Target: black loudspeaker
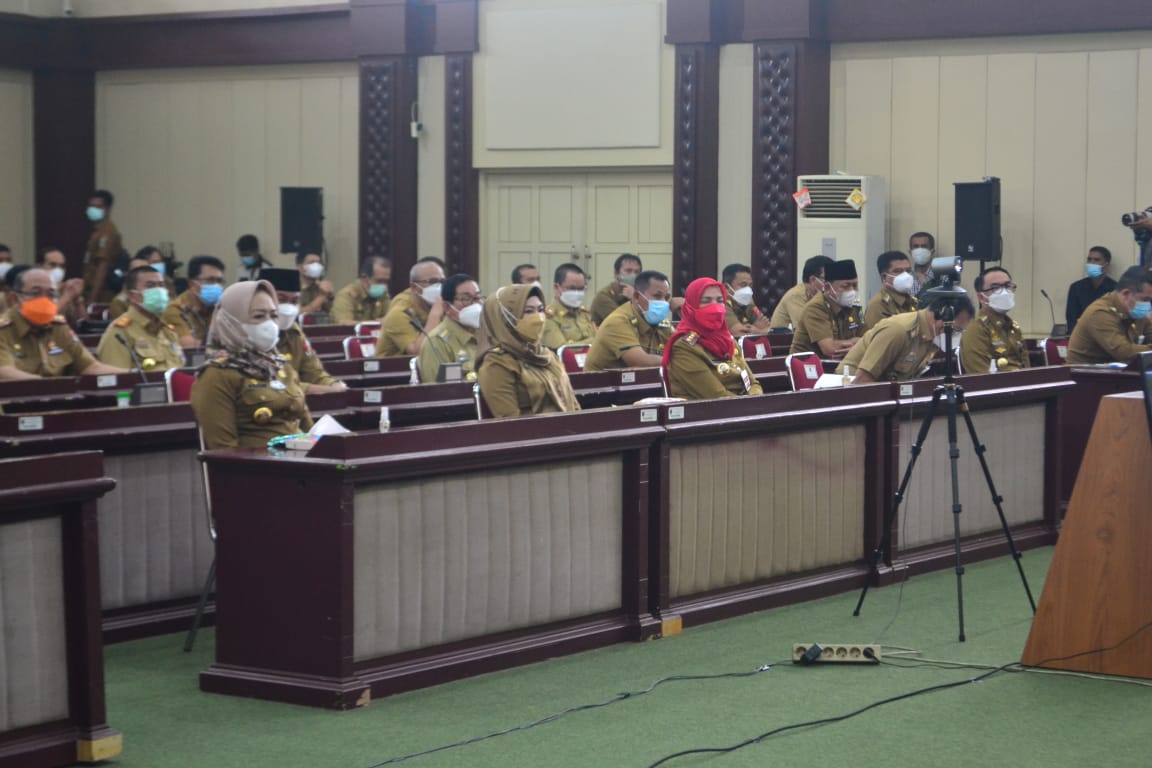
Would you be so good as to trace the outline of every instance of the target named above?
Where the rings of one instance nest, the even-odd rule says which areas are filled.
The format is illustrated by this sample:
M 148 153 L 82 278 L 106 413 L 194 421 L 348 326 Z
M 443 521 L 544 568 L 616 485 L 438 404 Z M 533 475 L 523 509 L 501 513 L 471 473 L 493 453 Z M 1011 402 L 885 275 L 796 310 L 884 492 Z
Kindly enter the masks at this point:
M 1002 256 L 1000 228 L 1000 179 L 990 176 L 981 182 L 955 183 L 955 255 L 965 260 L 1000 261 Z
M 281 187 L 281 253 L 296 253 L 303 251 L 320 253 L 324 242 L 323 231 L 323 199 L 322 188 L 306 187 Z

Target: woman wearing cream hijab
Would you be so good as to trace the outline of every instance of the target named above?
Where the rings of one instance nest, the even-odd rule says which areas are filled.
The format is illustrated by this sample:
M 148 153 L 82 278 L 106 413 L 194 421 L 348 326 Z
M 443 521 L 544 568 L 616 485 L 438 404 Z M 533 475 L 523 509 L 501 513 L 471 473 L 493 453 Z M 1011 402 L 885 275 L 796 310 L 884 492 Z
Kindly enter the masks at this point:
M 531 285 L 510 285 L 500 289 L 486 300 L 483 312 L 482 337 L 486 336 L 490 348 L 481 355 L 477 368 L 477 376 L 481 394 L 494 417 L 504 417 L 579 410 L 567 373 L 553 352 L 540 344 L 545 318 L 543 296 L 539 288 Z
M 303 432 L 313 425 L 296 371 L 275 353 L 278 337 L 276 293 L 270 283 L 262 280 L 236 283 L 225 290 L 214 313 L 206 338 L 209 360 L 199 371 L 191 392 L 191 403 L 202 432 L 205 448 L 264 447 L 271 438 Z

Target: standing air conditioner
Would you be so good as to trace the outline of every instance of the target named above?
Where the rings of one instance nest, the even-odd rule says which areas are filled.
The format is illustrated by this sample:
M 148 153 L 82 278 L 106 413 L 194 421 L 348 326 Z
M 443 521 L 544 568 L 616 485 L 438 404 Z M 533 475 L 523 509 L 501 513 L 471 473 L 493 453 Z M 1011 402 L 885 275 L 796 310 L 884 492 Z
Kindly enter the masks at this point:
M 886 216 L 887 198 L 886 179 L 877 176 L 823 175 L 798 176 L 797 189 L 807 188 L 811 196 L 812 206 L 798 210 L 797 239 L 797 275 L 799 279 L 805 260 L 816 255 L 824 255 L 835 260 L 850 259 L 855 261 L 860 284 L 860 298 L 862 306 L 881 285 L 876 269 L 876 258 L 887 249 Z M 867 200 L 858 211 L 846 201 L 855 189 L 861 190 Z

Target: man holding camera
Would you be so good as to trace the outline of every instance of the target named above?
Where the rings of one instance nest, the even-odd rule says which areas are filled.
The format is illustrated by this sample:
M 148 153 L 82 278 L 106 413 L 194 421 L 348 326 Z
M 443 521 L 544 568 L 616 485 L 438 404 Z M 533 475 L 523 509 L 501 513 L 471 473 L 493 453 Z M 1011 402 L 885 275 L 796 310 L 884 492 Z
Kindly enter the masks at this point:
M 1118 282 L 1115 290 L 1095 301 L 1087 308 L 1076 325 L 1069 342 L 1067 362 L 1072 365 L 1119 363 L 1129 363 L 1140 353 L 1152 350 L 1152 320 L 1148 317 L 1152 309 L 1152 274 L 1142 266 L 1133 266 L 1126 270 Z
M 1140 265 L 1146 269 L 1152 268 L 1152 206 L 1141 212 L 1127 213 L 1122 216 L 1122 223 L 1133 231 L 1134 238 L 1140 247 Z

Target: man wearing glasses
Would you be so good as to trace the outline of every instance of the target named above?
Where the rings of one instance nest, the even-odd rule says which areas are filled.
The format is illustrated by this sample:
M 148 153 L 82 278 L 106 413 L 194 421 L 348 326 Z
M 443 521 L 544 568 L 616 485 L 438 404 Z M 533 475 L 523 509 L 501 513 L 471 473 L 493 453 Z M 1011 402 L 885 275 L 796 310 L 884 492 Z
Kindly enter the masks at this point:
M 85 348 L 68 326 L 58 307 L 59 294 L 49 273 L 42 269 L 25 269 L 13 277 L 11 297 L 12 306 L 0 319 L 0 380 L 30 379 L 55 376 L 74 376 L 83 374 L 117 374 L 127 371 L 98 362 Z
M 1007 271 L 1000 267 L 990 267 L 975 278 L 975 288 L 980 310 L 961 338 L 960 347 L 961 371 L 966 374 L 983 373 L 1029 368 L 1029 359 L 1020 325 L 1007 314 L 1014 308 L 1016 287 Z
M 203 346 L 213 312 L 222 294 L 225 283 L 223 262 L 214 256 L 200 255 L 190 259 L 188 267 L 188 289 L 169 303 L 162 315 L 162 320 L 176 331 L 181 347 L 192 348 Z
M 444 308 L 444 317 L 437 327 L 430 332 L 418 355 L 418 371 L 421 383 L 437 382 L 442 365 L 452 363 L 459 363 L 465 379 L 469 381 L 475 380 L 475 364 L 477 356 L 478 332 L 484 299 L 477 282 L 470 275 L 458 274 L 446 279 L 441 286 L 441 298 Z
M 441 297 L 441 286 L 444 281 L 444 270 L 436 261 L 420 260 L 410 270 L 410 285 L 406 304 L 398 302 L 391 308 L 383 320 L 376 353 L 376 357 L 405 356 L 417 356 L 427 337 L 440 323 L 445 313 L 445 303 Z
M 388 290 L 392 267 L 391 261 L 383 257 L 367 257 L 361 261 L 358 279 L 340 289 L 333 300 L 330 315 L 331 321 L 336 324 L 350 324 L 378 320 L 384 317 L 390 309 L 392 301 Z

